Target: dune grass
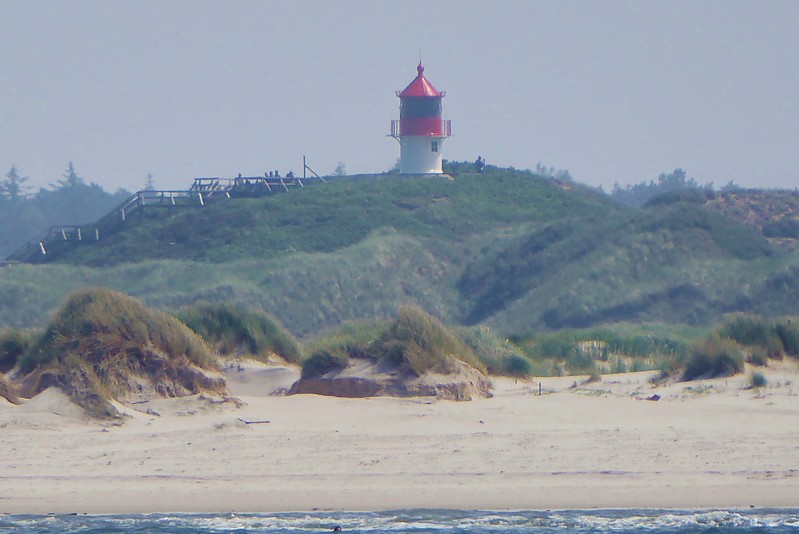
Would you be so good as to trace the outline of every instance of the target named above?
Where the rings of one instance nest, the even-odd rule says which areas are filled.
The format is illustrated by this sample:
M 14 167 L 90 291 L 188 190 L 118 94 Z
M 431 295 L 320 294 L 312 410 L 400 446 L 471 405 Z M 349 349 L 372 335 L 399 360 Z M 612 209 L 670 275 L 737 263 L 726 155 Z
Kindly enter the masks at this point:
M 18 361 L 30 346 L 35 336 L 35 332 L 30 330 L 22 330 L 11 328 L 4 328 L 0 330 L 0 373 L 4 373 L 14 368 Z
M 673 362 L 686 356 L 690 348 L 690 341 L 699 335 L 700 330 L 669 325 L 640 325 L 622 324 L 598 328 L 572 329 L 511 337 L 538 370 L 537 375 L 560 375 L 627 372 L 669 368 Z
M 380 339 L 379 356 L 396 365 L 406 365 L 417 377 L 432 372 L 448 374 L 454 371 L 452 360 L 459 360 L 486 374 L 486 367 L 474 352 L 462 339 L 439 320 L 417 306 L 410 305 L 400 308 L 395 321 Z
M 456 328 L 456 332 L 473 351 L 477 357 L 485 367 L 487 372 L 492 375 L 518 377 L 528 377 L 532 375 L 534 369 L 533 364 L 523 350 L 508 339 L 500 335 L 486 326 Z
M 348 321 L 307 344 L 306 352 L 307 358 L 303 361 L 302 372 L 302 378 L 316 378 L 336 369 L 343 369 L 349 364 L 350 358 L 377 359 L 377 342 L 391 324 L 386 321 Z
M 688 356 L 685 361 L 683 379 L 689 381 L 704 378 L 714 378 L 733 375 L 743 371 L 745 357 L 738 344 L 729 339 L 721 338 L 717 334 L 694 343 Z
M 457 332 L 446 327 L 441 321 L 415 305 L 407 305 L 400 308 L 394 321 L 351 322 L 333 330 L 308 345 L 308 358 L 303 363 L 303 378 L 313 378 L 347 366 L 351 358 L 367 359 L 384 363 L 390 367 L 404 367 L 417 376 L 433 373 L 449 374 L 456 370 L 455 360 L 465 363 L 485 374 L 487 367 Z
M 749 353 L 749 362 L 760 365 L 766 365 L 769 359 L 781 359 L 785 356 L 795 357 L 799 356 L 799 325 L 796 318 L 787 317 L 779 318 L 769 318 L 740 313 L 728 316 L 719 329 L 719 336 L 731 340 L 740 345 Z
M 302 356 L 301 348 L 297 339 L 282 326 L 277 319 L 261 310 L 243 308 L 231 303 L 213 303 L 203 302 L 182 308 L 176 315 L 179 319 L 220 353 L 225 354 L 245 353 L 263 361 L 267 361 L 271 354 L 275 354 L 292 363 L 300 363 Z
M 198 369 L 215 369 L 215 362 L 206 344 L 181 322 L 169 314 L 148 308 L 133 298 L 107 289 L 96 288 L 76 291 L 63 303 L 44 332 L 19 361 L 22 371 L 32 373 L 50 372 L 73 399 L 93 416 L 103 418 L 114 417 L 118 415 L 110 400 L 149 389 L 160 396 L 177 396 L 205 391 L 224 392 L 224 380 L 208 377 Z

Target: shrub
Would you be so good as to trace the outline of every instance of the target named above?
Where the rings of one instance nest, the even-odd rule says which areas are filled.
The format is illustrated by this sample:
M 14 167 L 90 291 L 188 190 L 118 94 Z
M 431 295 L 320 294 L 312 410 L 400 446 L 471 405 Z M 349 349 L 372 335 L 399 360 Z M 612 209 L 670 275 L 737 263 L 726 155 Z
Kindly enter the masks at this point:
M 784 218 L 779 220 L 770 222 L 765 224 L 762 229 L 763 235 L 767 237 L 778 238 L 799 238 L 799 220 L 788 218 Z
M 324 351 L 332 353 L 345 354 L 351 357 L 376 359 L 378 350 L 376 344 L 389 327 L 390 323 L 383 321 L 347 321 L 308 344 L 308 353 L 312 355 L 317 352 Z
M 32 334 L 30 332 L 26 332 L 11 328 L 0 329 L 0 373 L 5 373 L 14 367 L 19 359 L 30 346 Z
M 742 371 L 744 358 L 742 353 L 733 341 L 715 337 L 694 343 L 685 366 L 684 380 L 694 380 L 700 378 L 710 378 L 731 375 Z
M 780 357 L 783 351 L 783 344 L 781 338 L 775 330 L 773 323 L 763 318 L 744 314 L 737 314 L 728 318 L 719 331 L 719 335 L 730 339 L 742 345 L 758 347 L 762 348 L 765 352 L 766 357 L 775 358 Z
M 750 352 L 746 358 L 746 361 L 753 365 L 762 366 L 768 366 L 768 357 L 765 351 L 759 347 L 754 347 L 750 349 Z
M 360 358 L 377 359 L 378 341 L 388 327 L 388 323 L 382 322 L 367 322 L 347 322 L 320 338 L 312 342 L 309 347 L 310 356 L 302 362 L 302 378 L 314 378 L 325 374 L 333 370 L 346 368 L 350 358 Z
M 799 356 L 799 328 L 789 319 L 785 319 L 775 323 L 775 333 L 779 338 L 783 346 L 785 353 L 794 357 Z
M 767 386 L 768 382 L 764 374 L 757 372 L 753 372 L 750 377 L 749 383 L 751 388 L 759 388 Z
M 320 377 L 334 370 L 338 370 L 346 368 L 349 362 L 349 356 L 345 353 L 334 353 L 322 350 L 313 354 L 303 362 L 301 375 L 304 379 Z
M 415 375 L 421 376 L 429 372 L 451 373 L 454 369 L 452 363 L 453 358 L 461 361 L 485 373 L 486 369 L 471 349 L 462 340 L 439 321 L 417 306 L 404 306 L 399 310 L 396 320 L 380 340 L 380 356 L 395 365 L 406 364 Z
M 458 332 L 465 343 L 472 349 L 479 360 L 486 367 L 488 374 L 521 377 L 532 375 L 533 366 L 520 348 L 507 339 L 497 334 L 487 326 L 479 326 L 460 329 Z
M 221 353 L 230 354 L 242 349 L 259 359 L 266 359 L 270 354 L 274 353 L 291 362 L 298 363 L 301 359 L 300 343 L 274 318 L 261 310 L 245 309 L 229 303 L 198 303 L 180 310 L 178 317 L 190 328 Z

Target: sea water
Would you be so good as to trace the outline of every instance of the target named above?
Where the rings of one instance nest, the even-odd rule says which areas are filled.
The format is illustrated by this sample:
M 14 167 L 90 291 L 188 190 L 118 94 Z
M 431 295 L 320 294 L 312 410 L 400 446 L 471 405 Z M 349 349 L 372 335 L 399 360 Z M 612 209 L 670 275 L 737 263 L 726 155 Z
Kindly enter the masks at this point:
M 631 532 L 668 533 L 696 532 L 721 533 L 799 533 L 799 509 L 748 509 L 743 510 L 623 510 L 569 511 L 487 511 L 407 510 L 376 512 L 328 512 L 253 514 L 163 514 L 141 515 L 0 515 L 0 532 L 41 533 L 330 533 L 337 525 L 345 533 L 387 532 L 396 533 L 500 533 L 504 534 L 527 533 L 612 533 Z

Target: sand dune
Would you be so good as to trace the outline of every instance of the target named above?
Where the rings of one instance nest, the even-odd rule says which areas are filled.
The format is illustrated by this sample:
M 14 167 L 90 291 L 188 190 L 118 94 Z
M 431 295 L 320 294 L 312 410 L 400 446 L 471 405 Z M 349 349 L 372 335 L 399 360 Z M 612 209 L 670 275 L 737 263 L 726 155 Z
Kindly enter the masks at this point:
M 390 398 L 344 399 L 312 395 L 270 396 L 293 379 L 289 372 L 247 364 L 228 371 L 229 388 L 245 405 L 197 397 L 160 400 L 124 407 L 131 416 L 123 425 L 91 422 L 60 392 L 51 389 L 20 406 L 0 404 L 0 513 L 84 512 L 89 513 L 268 511 L 324 509 L 366 510 L 415 507 L 434 508 L 528 509 L 614 507 L 698 507 L 799 506 L 799 372 L 787 361 L 767 371 L 769 386 L 759 391 L 744 389 L 746 376 L 652 388 L 648 373 L 606 376 L 599 382 L 571 387 L 576 378 L 543 378 L 543 396 L 537 396 L 538 383 L 495 380 L 494 398 L 467 402 Z M 662 397 L 658 402 L 639 400 L 655 393 Z

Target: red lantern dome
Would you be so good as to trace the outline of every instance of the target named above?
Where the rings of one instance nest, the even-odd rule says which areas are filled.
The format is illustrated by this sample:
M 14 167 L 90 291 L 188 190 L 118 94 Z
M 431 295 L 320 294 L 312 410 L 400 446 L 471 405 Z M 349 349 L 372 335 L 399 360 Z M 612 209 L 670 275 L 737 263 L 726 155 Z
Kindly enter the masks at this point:
M 424 75 L 424 66 L 419 62 L 416 78 L 402 91 L 395 92 L 400 99 L 400 120 L 392 121 L 392 136 L 401 143 L 400 172 L 404 174 L 442 174 L 442 159 L 440 149 L 442 142 L 451 135 L 451 121 L 442 119 L 442 99 L 446 94 L 437 90 Z

